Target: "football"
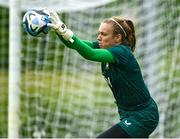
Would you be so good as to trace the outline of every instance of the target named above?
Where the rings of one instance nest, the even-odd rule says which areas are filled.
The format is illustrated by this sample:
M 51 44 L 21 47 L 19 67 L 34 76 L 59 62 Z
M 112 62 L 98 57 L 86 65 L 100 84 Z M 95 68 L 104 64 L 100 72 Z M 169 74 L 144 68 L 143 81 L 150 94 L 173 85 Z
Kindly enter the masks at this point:
M 47 10 L 43 9 L 44 10 L 38 10 L 33 9 L 29 10 L 24 14 L 23 19 L 23 26 L 25 31 L 29 34 L 33 36 L 40 36 L 42 34 L 47 34 L 49 30 L 49 26 L 48 28 L 47 23 L 50 23 L 49 16 L 49 12 Z

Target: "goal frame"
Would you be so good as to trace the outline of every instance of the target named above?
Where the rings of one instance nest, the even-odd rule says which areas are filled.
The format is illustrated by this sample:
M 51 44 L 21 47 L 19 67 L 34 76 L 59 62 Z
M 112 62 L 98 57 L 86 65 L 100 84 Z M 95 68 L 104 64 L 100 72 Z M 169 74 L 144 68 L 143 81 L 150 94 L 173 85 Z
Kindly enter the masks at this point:
M 17 138 L 19 137 L 18 133 L 19 131 L 19 127 L 20 121 L 18 113 L 19 113 L 19 101 L 20 85 L 19 87 L 20 79 L 20 75 L 21 67 L 20 60 L 21 54 L 20 56 L 21 46 L 21 19 L 20 12 L 21 14 L 20 7 L 20 0 L 10 0 L 10 9 L 9 30 L 9 84 L 8 91 L 9 89 L 8 100 L 8 138 Z

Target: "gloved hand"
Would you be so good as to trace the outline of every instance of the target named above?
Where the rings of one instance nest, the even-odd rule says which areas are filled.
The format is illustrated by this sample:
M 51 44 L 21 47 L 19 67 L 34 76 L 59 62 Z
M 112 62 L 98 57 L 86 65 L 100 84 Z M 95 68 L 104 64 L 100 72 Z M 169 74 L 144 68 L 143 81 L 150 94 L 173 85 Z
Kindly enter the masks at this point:
M 55 30 L 57 34 L 61 35 L 63 38 L 71 42 L 72 43 L 75 41 L 72 39 L 73 33 L 70 29 L 68 29 L 66 25 L 60 20 L 58 14 L 53 10 L 49 10 L 50 15 L 49 16 L 50 23 L 47 24 L 47 26 Z

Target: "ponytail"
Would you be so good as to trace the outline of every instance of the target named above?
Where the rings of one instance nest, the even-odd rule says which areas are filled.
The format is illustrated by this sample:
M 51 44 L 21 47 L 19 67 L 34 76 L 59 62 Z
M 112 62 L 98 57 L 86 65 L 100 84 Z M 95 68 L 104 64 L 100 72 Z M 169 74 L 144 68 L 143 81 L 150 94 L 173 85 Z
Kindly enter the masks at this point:
M 134 53 L 136 42 L 135 31 L 133 23 L 131 20 L 125 20 L 126 24 L 129 26 L 130 30 L 127 36 L 127 39 L 125 37 L 125 41 L 126 39 L 127 41 L 129 46 Z

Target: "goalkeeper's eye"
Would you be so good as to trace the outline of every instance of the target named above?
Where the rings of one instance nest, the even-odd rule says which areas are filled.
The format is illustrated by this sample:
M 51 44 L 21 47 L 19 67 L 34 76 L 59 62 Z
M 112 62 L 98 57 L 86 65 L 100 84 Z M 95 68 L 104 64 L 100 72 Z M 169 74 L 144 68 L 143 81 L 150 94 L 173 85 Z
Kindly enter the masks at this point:
M 108 34 L 109 33 L 102 32 L 98 32 L 98 37 L 99 35 L 103 36 L 107 36 Z

